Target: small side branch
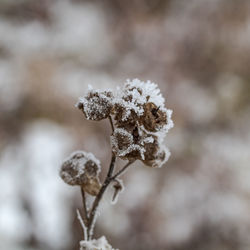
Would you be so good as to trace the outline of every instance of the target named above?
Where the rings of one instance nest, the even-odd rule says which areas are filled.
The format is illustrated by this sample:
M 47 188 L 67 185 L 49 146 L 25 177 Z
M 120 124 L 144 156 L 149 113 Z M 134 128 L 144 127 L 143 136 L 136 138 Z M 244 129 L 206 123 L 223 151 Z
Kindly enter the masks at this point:
M 111 181 L 115 180 L 115 179 L 125 173 L 125 172 L 128 168 L 128 167 L 132 165 L 133 162 L 134 164 L 134 161 L 129 161 L 126 165 L 113 176 L 111 177 Z
M 108 117 L 111 125 L 112 130 L 112 134 L 114 131 L 114 126 L 113 121 L 111 116 Z
M 77 217 L 83 230 L 84 238 L 84 240 L 87 240 L 88 239 L 87 228 L 87 227 L 84 222 L 80 213 L 78 209 L 76 210 L 77 214 Z

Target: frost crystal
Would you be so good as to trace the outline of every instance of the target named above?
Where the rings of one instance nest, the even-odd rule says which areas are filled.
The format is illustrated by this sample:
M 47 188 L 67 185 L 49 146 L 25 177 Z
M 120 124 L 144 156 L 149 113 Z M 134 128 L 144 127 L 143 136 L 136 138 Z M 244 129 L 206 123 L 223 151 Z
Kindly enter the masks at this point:
M 106 238 L 104 237 L 106 236 L 102 236 L 102 237 L 96 240 L 86 241 L 81 241 L 80 244 L 80 250 L 119 250 L 117 249 L 113 249 L 111 245 L 108 243 Z
M 83 151 L 78 151 L 73 153 L 72 153 L 70 157 L 65 160 L 62 165 L 60 173 L 61 178 L 68 184 L 71 185 L 77 185 L 82 186 L 84 190 L 90 194 L 96 196 L 100 188 L 100 182 L 98 177 L 100 170 L 100 162 L 92 153 L 88 153 Z

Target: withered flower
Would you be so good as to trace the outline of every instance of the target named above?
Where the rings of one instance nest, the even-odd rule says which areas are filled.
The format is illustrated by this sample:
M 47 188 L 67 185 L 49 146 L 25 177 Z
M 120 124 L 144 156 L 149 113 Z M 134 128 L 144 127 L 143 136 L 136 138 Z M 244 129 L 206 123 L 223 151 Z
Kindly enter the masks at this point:
M 147 166 L 155 168 L 159 168 L 167 161 L 170 154 L 168 150 L 162 143 L 169 129 L 173 127 L 173 123 L 171 119 L 172 111 L 165 107 L 165 101 L 157 85 L 149 81 L 145 82 L 135 79 L 131 81 L 128 79 L 123 88 L 118 88 L 116 92 L 105 90 L 103 91 L 90 89 L 84 97 L 80 98 L 76 105 L 83 113 L 88 120 L 99 121 L 109 117 L 112 133 L 111 138 L 112 156 L 107 174 L 102 185 L 99 180 L 100 167 L 100 163 L 93 154 L 80 151 L 73 153 L 68 159 L 63 162 L 60 173 L 61 178 L 68 184 L 80 186 L 82 191 L 83 207 L 83 217 L 78 210 L 77 215 L 83 230 L 84 236 L 84 240 L 80 242 L 80 250 L 114 250 L 104 237 L 94 240 L 92 239 L 97 216 L 98 206 L 105 192 L 111 183 L 113 183 L 113 192 L 112 203 L 116 202 L 119 194 L 123 191 L 124 187 L 122 181 L 118 178 L 138 159 Z M 118 170 L 116 168 L 116 157 L 127 160 L 126 164 Z M 87 197 L 83 191 L 91 195 L 96 196 L 92 203 L 91 207 L 87 206 Z
M 78 151 L 73 153 L 70 157 L 63 162 L 60 173 L 61 178 L 69 185 L 76 185 L 80 186 L 88 193 L 94 196 L 96 196 L 100 189 L 101 185 L 98 177 L 100 170 L 100 162 L 95 157 L 92 153 L 87 153 L 83 151 Z
M 143 82 L 137 79 L 130 81 L 128 80 L 124 87 L 114 99 L 114 105 L 112 111 L 117 127 L 111 137 L 111 143 L 113 151 L 117 156 L 123 159 L 134 160 L 138 159 L 144 162 L 146 165 L 154 167 L 160 167 L 166 160 L 169 154 L 160 144 L 168 131 L 173 125 L 171 118 L 172 111 L 165 108 L 165 101 L 161 94 L 157 85 L 149 81 Z
M 113 95 L 111 91 L 107 91 L 89 90 L 89 91 L 85 97 L 79 98 L 79 100 L 77 104 L 76 105 L 84 114 L 87 119 L 90 120 L 98 121 L 107 118 L 110 114 L 113 106 L 112 99 L 113 99 Z

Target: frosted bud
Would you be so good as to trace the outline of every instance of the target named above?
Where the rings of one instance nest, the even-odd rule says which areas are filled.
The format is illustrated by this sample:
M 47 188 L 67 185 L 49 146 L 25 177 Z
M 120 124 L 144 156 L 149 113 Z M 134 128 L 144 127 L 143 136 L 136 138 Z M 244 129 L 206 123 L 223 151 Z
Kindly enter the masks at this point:
M 100 171 L 100 164 L 99 160 L 95 158 L 95 156 L 91 153 L 87 153 L 83 151 L 79 151 L 72 153 L 70 157 L 64 161 L 61 168 L 60 175 L 64 182 L 70 185 L 77 185 L 82 187 L 85 191 L 91 195 L 96 196 L 100 190 L 101 186 L 98 176 Z
M 82 110 L 85 116 L 88 120 L 93 120 L 98 121 L 106 118 L 109 116 L 113 106 L 112 99 L 113 99 L 113 95 L 111 91 L 110 91 L 89 90 L 89 91 L 85 97 L 79 99 L 78 103 L 75 105 L 81 110 Z
M 80 250 L 114 250 L 111 245 L 110 245 L 104 235 L 98 239 L 94 239 L 89 241 L 81 241 L 80 244 Z M 117 248 L 116 250 L 118 250 Z
M 118 179 L 117 179 L 113 182 L 115 182 L 113 186 L 114 190 L 113 196 L 112 199 L 112 203 L 115 204 L 117 202 L 119 194 L 124 190 L 124 186 L 122 180 Z

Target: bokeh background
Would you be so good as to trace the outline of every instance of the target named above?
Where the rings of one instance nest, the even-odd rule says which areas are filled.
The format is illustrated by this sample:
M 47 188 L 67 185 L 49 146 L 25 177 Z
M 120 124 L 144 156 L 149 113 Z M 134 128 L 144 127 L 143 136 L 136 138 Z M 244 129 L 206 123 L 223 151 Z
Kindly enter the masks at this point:
M 124 177 L 125 190 L 116 205 L 110 206 L 110 192 L 102 202 L 101 215 L 98 219 L 96 237 L 105 235 L 115 248 L 123 250 L 250 250 L 250 51 L 250 0 L 139 0 L 135 1 L 113 0 L 93 0 L 89 1 L 71 0 L 0 0 L 0 250 L 79 250 L 78 241 L 83 237 L 75 212 L 81 205 L 80 191 L 63 183 L 58 174 L 61 162 L 71 151 L 79 149 L 93 152 L 102 162 L 103 171 L 107 170 L 110 154 L 109 140 L 110 130 L 108 121 L 88 122 L 74 105 L 86 91 L 88 84 L 92 84 L 95 88 L 112 88 L 122 84 L 128 78 L 150 79 L 159 85 L 167 101 L 167 107 L 173 110 L 174 128 L 167 134 L 166 143 L 172 154 L 166 165 L 161 169 L 152 169 L 137 163 Z

